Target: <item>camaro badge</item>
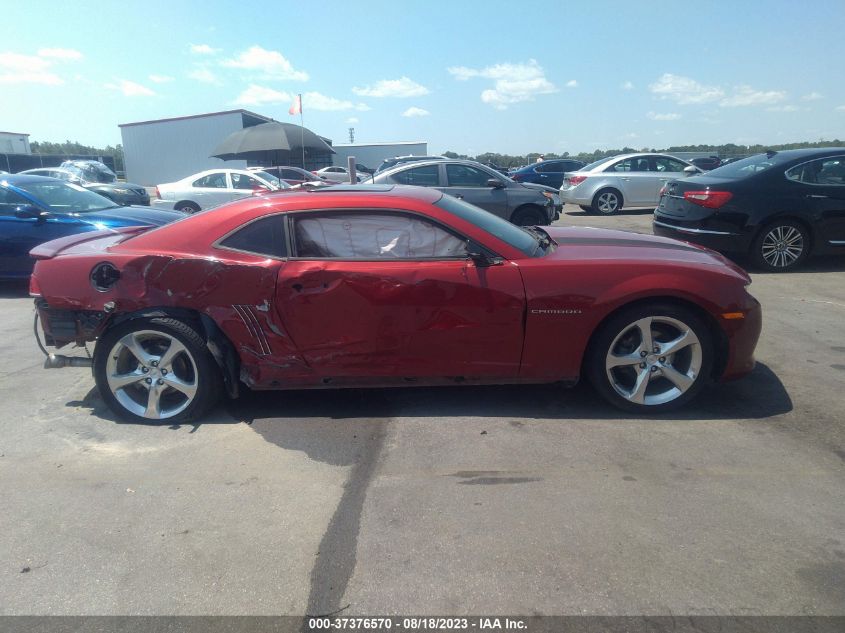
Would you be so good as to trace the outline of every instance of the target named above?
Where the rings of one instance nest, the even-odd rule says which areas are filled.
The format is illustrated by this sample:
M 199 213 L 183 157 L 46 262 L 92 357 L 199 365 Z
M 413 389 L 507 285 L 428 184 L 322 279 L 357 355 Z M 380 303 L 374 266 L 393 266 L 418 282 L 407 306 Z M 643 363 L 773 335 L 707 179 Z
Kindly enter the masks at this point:
M 583 310 L 577 309 L 532 309 L 530 314 L 561 314 L 565 315 L 570 314 L 581 314 Z

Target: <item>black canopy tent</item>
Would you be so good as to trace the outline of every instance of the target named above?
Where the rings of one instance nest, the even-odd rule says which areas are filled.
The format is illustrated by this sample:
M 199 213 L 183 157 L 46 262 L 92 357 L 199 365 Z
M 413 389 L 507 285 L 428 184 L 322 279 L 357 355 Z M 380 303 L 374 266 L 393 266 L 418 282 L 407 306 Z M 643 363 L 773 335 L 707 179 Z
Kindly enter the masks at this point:
M 231 134 L 216 147 L 211 156 L 226 160 L 246 160 L 262 166 L 288 165 L 297 166 L 312 170 L 332 164 L 331 155 L 335 153 L 329 144 L 321 137 L 306 128 L 294 124 L 278 122 L 269 122 L 242 129 Z

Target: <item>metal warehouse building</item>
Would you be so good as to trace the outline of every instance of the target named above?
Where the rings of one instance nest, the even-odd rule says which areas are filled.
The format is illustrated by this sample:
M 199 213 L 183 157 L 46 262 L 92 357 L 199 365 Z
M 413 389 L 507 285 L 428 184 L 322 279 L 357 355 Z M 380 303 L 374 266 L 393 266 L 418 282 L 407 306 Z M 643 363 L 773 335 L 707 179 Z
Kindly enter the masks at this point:
M 245 128 L 269 122 L 273 119 L 242 109 L 132 123 L 120 124 L 124 156 L 126 180 L 148 186 L 178 180 L 197 172 L 217 167 L 244 168 L 249 164 L 246 160 L 223 160 L 211 157 L 212 152 L 228 135 Z M 315 169 L 332 164 L 332 154 L 325 152 L 307 156 L 306 169 Z M 290 161 L 294 165 L 300 166 L 301 160 Z M 332 141 L 322 138 L 330 146 Z
M 0 130 L 0 153 L 7 153 L 30 154 L 31 152 L 29 141 L 29 134 L 25 133 L 5 132 Z
M 335 151 L 334 161 L 336 165 L 347 166 L 347 157 L 354 156 L 357 163 L 373 169 L 377 168 L 386 159 L 398 156 L 417 155 L 426 156 L 428 151 L 427 141 L 414 142 L 377 143 L 371 144 L 336 144 L 332 146 Z

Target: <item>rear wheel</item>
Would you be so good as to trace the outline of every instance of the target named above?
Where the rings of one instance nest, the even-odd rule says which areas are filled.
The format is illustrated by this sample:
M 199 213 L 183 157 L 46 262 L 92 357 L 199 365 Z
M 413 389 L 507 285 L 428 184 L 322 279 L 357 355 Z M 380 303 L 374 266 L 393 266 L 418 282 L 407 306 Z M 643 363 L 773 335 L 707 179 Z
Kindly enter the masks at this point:
M 604 324 L 594 339 L 588 352 L 587 365 L 588 376 L 595 389 L 611 404 L 625 410 L 639 412 L 657 412 L 678 407 L 692 399 L 709 379 L 714 361 L 714 348 L 709 330 L 703 320 L 691 310 L 670 304 L 647 304 L 632 307 L 617 314 Z
M 189 201 L 183 201 L 176 204 L 174 208 L 185 213 L 192 214 L 200 211 L 200 207 L 196 203 Z
M 542 210 L 533 206 L 524 206 L 517 209 L 513 214 L 511 218 L 511 222 L 519 226 L 530 226 L 543 225 L 547 224 L 547 220 Z
M 752 247 L 752 256 L 756 265 L 760 268 L 772 272 L 780 272 L 793 270 L 799 267 L 809 254 L 810 244 L 809 235 L 806 229 L 800 224 L 791 220 L 780 220 L 766 226 L 756 238 Z
M 621 193 L 614 189 L 601 189 L 594 197 L 591 209 L 595 213 L 603 215 L 611 215 L 616 213 L 621 210 L 623 201 Z
M 221 390 L 221 376 L 217 365 L 207 348 L 204 340 L 194 328 L 182 321 L 168 318 L 132 319 L 107 331 L 98 341 L 94 362 L 94 375 L 99 390 L 106 404 L 121 418 L 137 422 L 183 422 L 200 416 L 214 404 Z

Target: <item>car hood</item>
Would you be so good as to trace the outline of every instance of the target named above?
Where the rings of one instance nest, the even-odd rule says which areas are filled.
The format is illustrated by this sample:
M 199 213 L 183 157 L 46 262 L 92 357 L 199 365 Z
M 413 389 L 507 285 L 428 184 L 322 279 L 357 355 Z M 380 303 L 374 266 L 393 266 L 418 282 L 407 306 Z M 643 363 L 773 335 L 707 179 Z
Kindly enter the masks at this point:
M 519 185 L 524 188 L 529 189 L 541 191 L 546 191 L 557 194 L 560 191 L 556 188 L 544 185 L 533 183 L 526 183 L 520 182 Z
M 112 183 L 85 183 L 85 187 L 90 189 L 99 188 L 115 189 L 119 188 L 122 189 L 140 189 L 146 191 L 145 187 L 138 184 L 126 182 L 114 182 Z
M 105 227 L 135 226 L 144 225 L 161 226 L 188 216 L 179 211 L 164 210 L 138 206 L 125 206 L 112 208 L 96 212 L 79 213 L 78 218 L 93 224 L 101 224 Z
M 595 260 L 613 260 L 621 262 L 643 262 L 683 264 L 698 266 L 709 266 L 723 268 L 732 275 L 748 283 L 750 278 L 744 270 L 720 254 L 701 246 L 669 238 L 623 231 L 588 227 L 543 227 L 559 246 L 548 257 L 554 260 L 572 261 Z

